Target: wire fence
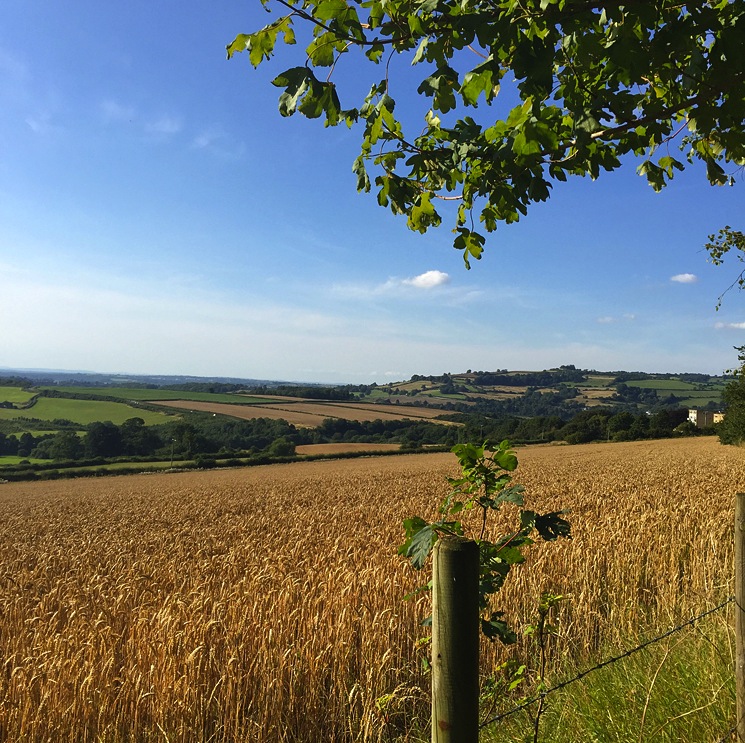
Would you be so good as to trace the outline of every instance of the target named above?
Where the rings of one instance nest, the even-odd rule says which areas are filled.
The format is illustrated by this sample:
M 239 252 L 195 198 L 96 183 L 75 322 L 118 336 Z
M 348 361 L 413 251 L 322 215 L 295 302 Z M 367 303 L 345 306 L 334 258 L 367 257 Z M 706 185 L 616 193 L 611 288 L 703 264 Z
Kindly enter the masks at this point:
M 647 640 L 634 647 L 582 671 L 572 677 L 544 690 L 516 705 L 509 710 L 495 715 L 480 723 L 479 727 L 483 728 L 507 718 L 539 702 L 555 692 L 565 688 L 583 679 L 590 674 L 607 666 L 625 659 L 646 648 L 665 639 L 678 632 L 723 609 L 735 600 L 735 596 L 730 596 L 716 606 L 697 615 L 677 625 L 657 636 Z M 727 743 L 738 726 L 734 726 L 725 736 L 716 743 Z
M 734 725 L 724 736 L 716 741 L 716 743 L 730 743 L 732 736 L 736 733 L 737 725 Z

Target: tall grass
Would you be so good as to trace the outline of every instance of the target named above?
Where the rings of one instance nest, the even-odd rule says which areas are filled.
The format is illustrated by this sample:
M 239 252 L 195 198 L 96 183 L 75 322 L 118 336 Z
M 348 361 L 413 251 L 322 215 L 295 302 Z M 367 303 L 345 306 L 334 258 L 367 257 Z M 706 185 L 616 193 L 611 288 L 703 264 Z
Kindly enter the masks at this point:
M 730 740 L 728 733 L 734 723 L 735 695 L 734 668 L 734 638 L 725 616 L 706 620 L 694 629 L 687 629 L 618 662 L 593 672 L 581 680 L 546 697 L 544 711 L 540 718 L 540 740 L 555 743 L 644 743 L 701 743 Z M 534 705 L 486 728 L 482 740 L 506 743 L 532 741 L 536 709 Z M 519 698 L 514 693 L 511 698 L 504 697 L 492 712 L 513 710 Z M 576 670 L 574 664 L 567 663 L 564 668 L 555 668 L 554 684 L 564 675 L 571 677 Z M 628 638 L 628 648 L 639 638 Z
M 416 741 L 428 723 L 428 678 L 421 665 L 420 620 L 428 614 L 427 597 L 405 602 L 401 598 L 424 580 L 395 555 L 404 515 L 432 513 L 446 488 L 443 476 L 454 471 L 451 455 L 309 463 L 237 470 L 107 478 L 95 480 L 0 485 L 0 741 L 281 741 Z M 733 497 L 745 484 L 745 466 L 736 450 L 719 447 L 712 439 L 577 447 L 544 447 L 522 451 L 518 477 L 537 509 L 570 508 L 574 540 L 533 550 L 527 565 L 514 572 L 500 600 L 516 627 L 529 621 L 542 589 L 569 595 L 558 615 L 560 632 L 549 673 L 557 675 L 643 633 L 662 629 L 709 606 L 731 591 Z M 481 666 L 487 676 L 509 655 L 502 648 L 485 647 Z M 643 729 L 650 732 L 660 724 L 648 705 Z M 530 653 L 529 645 L 508 652 Z M 565 707 L 550 705 L 548 716 Z

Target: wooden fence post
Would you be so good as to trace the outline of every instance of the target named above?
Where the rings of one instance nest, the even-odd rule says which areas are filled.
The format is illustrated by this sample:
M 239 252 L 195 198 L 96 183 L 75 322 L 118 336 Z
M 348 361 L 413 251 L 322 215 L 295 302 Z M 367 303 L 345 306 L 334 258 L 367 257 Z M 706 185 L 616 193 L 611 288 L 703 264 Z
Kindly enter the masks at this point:
M 479 657 L 479 613 L 478 604 L 479 550 L 476 542 L 456 537 L 447 537 L 439 539 L 434 548 L 433 579 L 432 655 L 432 743 L 478 743 L 479 687 L 478 669 Z
M 738 493 L 736 497 L 735 522 L 735 543 L 734 547 L 735 563 L 735 624 L 736 646 L 736 703 L 737 725 L 737 743 L 745 743 L 745 493 Z

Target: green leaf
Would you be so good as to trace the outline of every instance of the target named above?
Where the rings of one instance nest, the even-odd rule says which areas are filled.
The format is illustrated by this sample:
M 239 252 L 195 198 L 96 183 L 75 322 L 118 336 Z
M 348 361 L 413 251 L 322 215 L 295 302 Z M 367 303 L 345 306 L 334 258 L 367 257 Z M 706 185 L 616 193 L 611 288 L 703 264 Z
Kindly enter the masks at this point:
M 307 47 L 306 52 L 310 61 L 313 66 L 326 67 L 333 65 L 337 49 L 337 38 L 335 34 L 327 32 L 321 35 L 317 38 Z
M 512 503 L 519 506 L 522 506 L 524 502 L 524 485 L 516 484 L 502 490 L 499 495 L 497 501 L 499 503 Z
M 231 59 L 233 55 L 247 50 L 248 46 L 248 40 L 250 35 L 246 34 L 238 34 L 232 42 L 226 46 L 227 58 Z
M 421 569 L 430 553 L 438 537 L 436 532 L 430 525 L 426 525 L 419 530 L 412 538 L 408 549 L 406 555 L 410 560 L 413 567 L 417 569 Z
M 477 106 L 479 96 L 483 93 L 488 104 L 494 97 L 495 87 L 492 81 L 493 75 L 493 70 L 490 62 L 490 66 L 481 65 L 465 75 L 460 90 L 461 95 L 466 105 Z
M 399 547 L 398 553 L 409 558 L 413 566 L 417 569 L 421 569 L 430 553 L 432 548 L 437 540 L 437 533 L 431 524 L 416 516 L 404 520 L 404 527 L 407 538 L 404 544 Z
M 226 47 L 228 60 L 235 54 L 248 50 L 250 63 L 256 68 L 265 59 L 269 59 L 272 55 L 278 34 L 282 32 L 284 43 L 289 44 L 295 44 L 295 39 L 291 16 L 285 16 L 252 34 L 238 34 L 233 42 Z
M 278 87 L 284 87 L 285 91 L 280 95 L 279 104 L 279 110 L 281 115 L 286 117 L 294 114 L 301 98 L 308 91 L 309 85 L 310 71 L 305 67 L 296 67 L 285 71 L 275 78 L 271 83 Z
M 466 268 L 470 270 L 470 258 L 480 260 L 484 249 L 485 238 L 480 234 L 466 228 L 461 227 L 455 230 L 458 234 L 453 244 L 455 248 L 463 251 L 463 257 Z
M 321 0 L 314 8 L 313 17 L 321 21 L 328 21 L 336 18 L 351 10 L 344 0 Z
M 505 645 L 514 644 L 517 640 L 517 635 L 502 618 L 505 612 L 493 612 L 488 619 L 481 619 L 482 631 L 487 638 L 491 640 L 499 639 Z
M 357 190 L 367 192 L 371 189 L 370 180 L 365 166 L 364 157 L 361 155 L 354 160 L 352 171 L 357 175 Z
M 440 218 L 431 202 L 431 198 L 430 194 L 426 192 L 422 192 L 416 202 L 411 208 L 409 213 L 408 222 L 409 228 L 420 233 L 425 233 L 429 227 L 439 224 Z
M 566 511 L 557 511 L 542 515 L 536 515 L 535 522 L 535 526 L 541 537 L 546 541 L 553 541 L 561 537 L 571 539 L 571 526 L 568 521 L 561 517 Z

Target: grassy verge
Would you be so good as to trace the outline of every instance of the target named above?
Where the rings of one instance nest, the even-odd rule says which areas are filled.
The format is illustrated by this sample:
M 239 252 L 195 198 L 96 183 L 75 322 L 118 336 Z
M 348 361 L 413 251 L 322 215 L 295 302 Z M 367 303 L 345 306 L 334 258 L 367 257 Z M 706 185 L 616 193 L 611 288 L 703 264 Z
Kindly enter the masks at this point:
M 716 619 L 682 631 L 657 644 L 590 674 L 583 679 L 547 696 L 540 719 L 538 741 L 556 743 L 699 743 L 727 740 L 735 719 L 734 638 L 725 618 L 722 614 Z M 481 740 L 490 743 L 525 743 L 534 740 L 534 726 L 538 703 L 487 728 L 482 733 Z M 482 716 L 487 719 L 512 708 L 519 699 L 515 697 L 495 704 L 482 703 Z M 571 678 L 581 669 L 567 665 L 547 679 L 549 688 L 566 678 Z M 621 654 L 617 649 L 607 656 Z

